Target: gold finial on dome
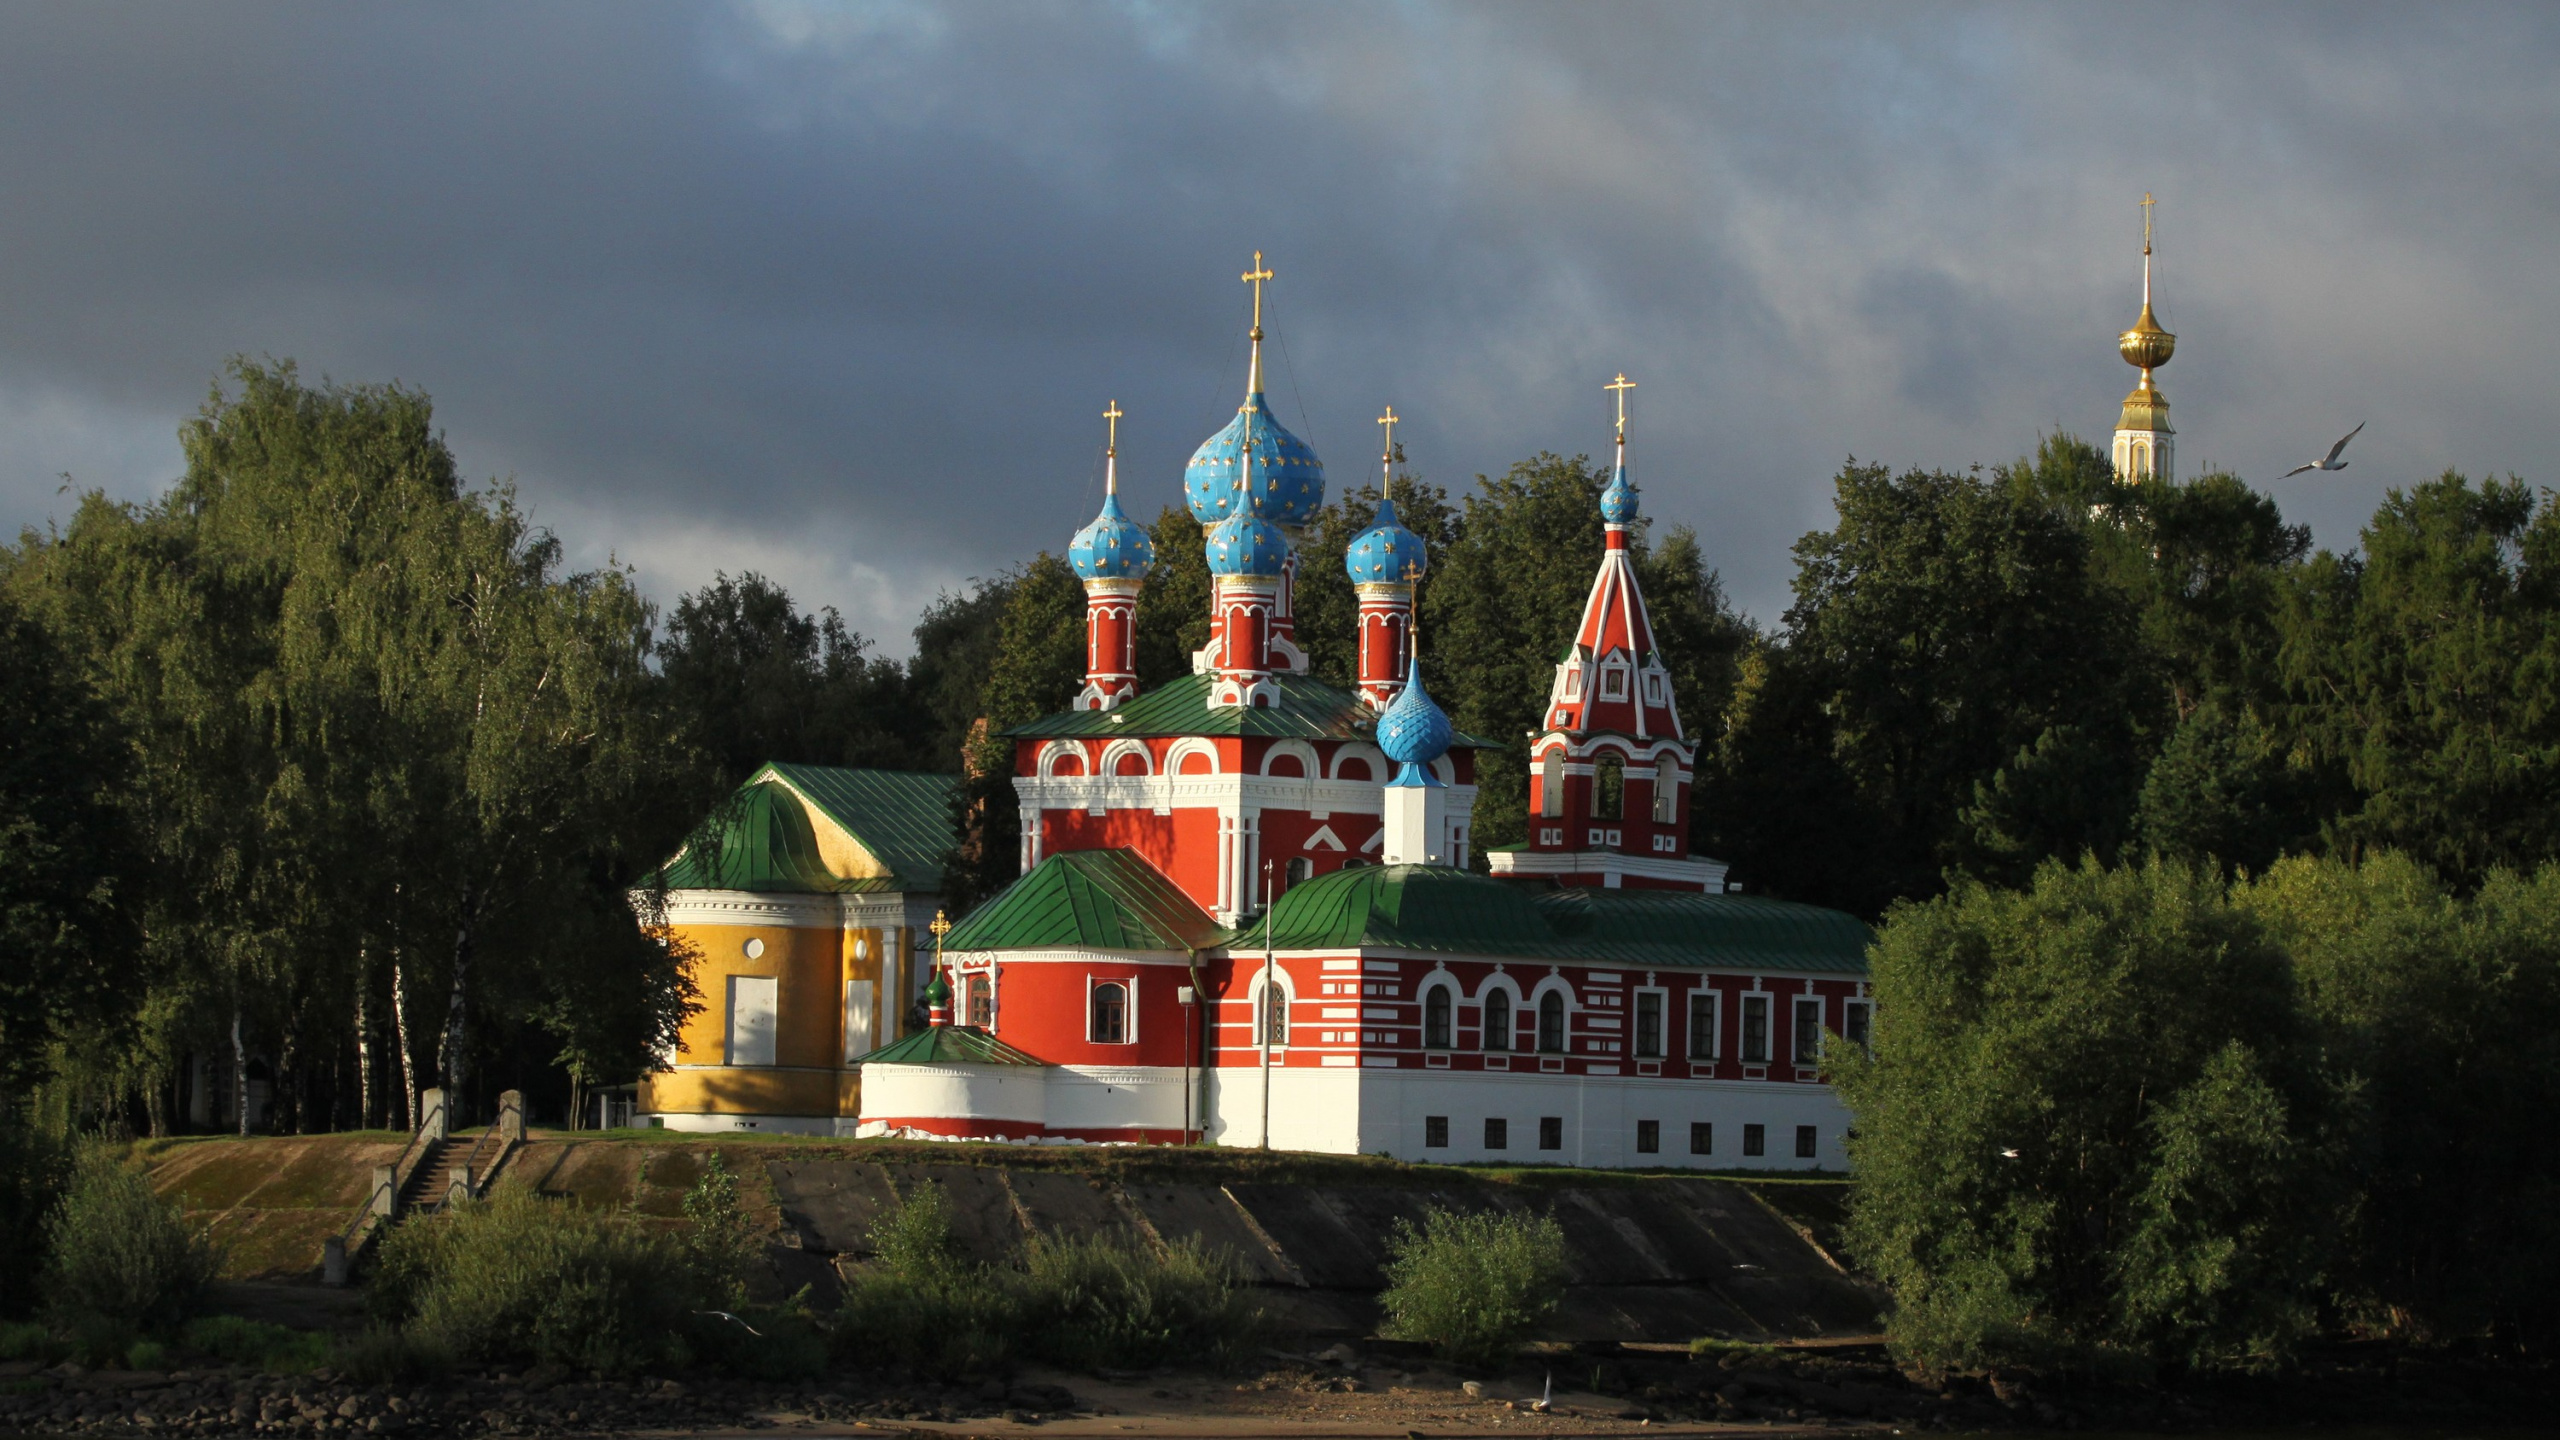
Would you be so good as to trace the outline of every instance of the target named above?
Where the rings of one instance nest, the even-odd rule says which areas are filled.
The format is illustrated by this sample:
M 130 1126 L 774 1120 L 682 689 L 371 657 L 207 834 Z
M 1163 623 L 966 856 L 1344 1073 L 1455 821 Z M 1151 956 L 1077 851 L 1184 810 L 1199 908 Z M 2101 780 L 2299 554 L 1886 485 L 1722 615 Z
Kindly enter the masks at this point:
M 2154 316 L 2151 300 L 2152 223 L 2151 218 L 2152 197 L 2147 191 L 2144 200 L 2143 291 L 2142 309 L 2134 327 L 2122 333 L 2119 339 L 2119 352 L 2123 359 L 2143 372 L 2139 388 L 2151 389 L 2151 371 L 2171 360 L 2175 349 L 2175 336 L 2158 325 Z

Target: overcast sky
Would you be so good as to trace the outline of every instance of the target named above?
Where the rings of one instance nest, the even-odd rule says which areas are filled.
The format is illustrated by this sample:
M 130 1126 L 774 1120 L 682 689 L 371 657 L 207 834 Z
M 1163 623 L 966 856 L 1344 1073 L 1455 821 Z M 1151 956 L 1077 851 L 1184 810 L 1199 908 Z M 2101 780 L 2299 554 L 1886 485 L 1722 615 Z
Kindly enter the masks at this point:
M 1829 480 L 1846 457 L 1943 468 L 2016 457 L 2057 426 L 2103 442 L 2132 374 L 2113 351 L 2136 309 L 2141 194 L 2157 195 L 2159 314 L 2180 344 L 2164 371 L 2184 470 L 2231 467 L 2342 548 L 2384 491 L 2453 467 L 2550 483 L 2560 428 L 2560 7 L 2061 6 L 618 4 L 7 5 L 0 8 L 0 526 L 67 517 L 71 484 L 144 499 L 177 473 L 175 432 L 234 353 L 295 358 L 309 375 L 423 387 L 469 474 L 511 477 L 580 563 L 630 562 L 662 603 L 720 571 L 764 570 L 899 653 L 931 594 L 1063 543 L 1098 503 L 1103 404 L 1123 406 L 1123 489 L 1145 513 L 1178 495 L 1181 463 L 1240 398 L 1250 255 L 1268 255 L 1273 408 L 1323 456 L 1335 490 L 1375 474 L 1379 407 L 1395 404 L 1414 469 L 1456 483 L 1542 450 L 1601 453 L 1612 372 L 1636 379 L 1633 463 L 1651 515 L 1696 526 L 1738 600 L 1766 621 L 1785 608 L 1792 540 L 1829 520 Z M 2343 475 L 2277 478 L 2364 420 Z

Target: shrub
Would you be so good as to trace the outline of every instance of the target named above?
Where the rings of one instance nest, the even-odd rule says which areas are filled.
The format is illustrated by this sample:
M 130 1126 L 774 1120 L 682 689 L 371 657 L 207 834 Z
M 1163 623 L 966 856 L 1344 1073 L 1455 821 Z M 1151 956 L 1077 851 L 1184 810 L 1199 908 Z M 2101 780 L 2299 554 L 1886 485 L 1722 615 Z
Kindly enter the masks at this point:
M 681 1205 L 688 1224 L 677 1242 L 717 1308 L 738 1309 L 746 1304 L 748 1278 L 757 1271 L 762 1247 L 738 1203 L 736 1180 L 718 1151 L 711 1151 L 702 1174 L 686 1194 Z
M 77 1158 L 69 1188 L 43 1225 L 49 1253 L 44 1282 L 50 1307 L 64 1322 L 105 1321 L 129 1328 L 173 1326 L 183 1320 L 217 1271 L 217 1254 L 201 1233 L 188 1227 L 179 1210 L 157 1197 L 142 1174 L 128 1167 L 107 1147 L 94 1145 Z
M 1039 1358 L 1071 1366 L 1145 1368 L 1179 1358 L 1225 1365 L 1250 1351 L 1262 1330 L 1263 1314 L 1241 1289 L 1232 1258 L 1209 1250 L 1195 1238 L 1168 1248 L 1115 1234 L 1066 1238 L 1036 1236 L 1026 1248 L 1020 1331 Z
M 45 1326 L 31 1322 L 0 1322 L 0 1362 L 53 1359 L 55 1347 Z
M 878 1257 L 876 1268 L 850 1286 L 834 1327 L 835 1348 L 841 1358 L 867 1367 L 906 1370 L 942 1380 L 995 1368 L 1006 1362 L 1017 1317 L 1017 1287 L 988 1266 L 965 1260 L 951 1236 L 947 1202 L 940 1187 L 929 1183 L 916 1187 L 900 1205 L 877 1220 L 868 1238 Z
M 202 1317 L 188 1322 L 179 1335 L 180 1348 L 188 1352 L 273 1373 L 299 1373 L 318 1368 L 331 1358 L 330 1342 L 325 1334 L 228 1315 Z
M 702 1283 L 676 1239 L 618 1216 L 544 1199 L 521 1187 L 505 1185 L 487 1200 L 458 1202 L 437 1214 L 397 1226 L 385 1237 L 375 1287 L 378 1316 L 404 1324 L 412 1339 L 463 1360 L 536 1362 L 617 1373 L 686 1363 L 693 1353 L 685 1338 L 697 1310 L 707 1309 Z
M 123 1358 L 127 1369 L 137 1371 L 156 1371 L 166 1369 L 170 1352 L 167 1346 L 155 1340 L 144 1339 L 134 1342 L 127 1350 Z
M 1380 1298 L 1389 1337 L 1430 1343 L 1442 1357 L 1463 1363 L 1495 1364 L 1507 1359 L 1558 1303 L 1567 1268 L 1563 1231 L 1552 1216 L 1496 1212 L 1468 1214 L 1433 1207 L 1419 1230 L 1402 1220 L 1390 1242 L 1389 1285 Z
M 331 1351 L 331 1364 L 350 1382 L 360 1385 L 403 1383 L 434 1377 L 449 1367 L 452 1356 L 431 1341 L 395 1327 L 374 1324 L 359 1335 L 339 1341 Z

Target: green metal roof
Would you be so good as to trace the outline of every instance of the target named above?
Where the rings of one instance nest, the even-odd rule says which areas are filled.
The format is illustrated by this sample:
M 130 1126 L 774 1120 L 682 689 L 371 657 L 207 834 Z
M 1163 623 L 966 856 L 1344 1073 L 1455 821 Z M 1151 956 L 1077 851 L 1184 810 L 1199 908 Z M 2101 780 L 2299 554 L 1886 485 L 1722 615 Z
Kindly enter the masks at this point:
M 1205 949 L 1218 945 L 1224 930 L 1169 879 L 1131 849 L 1105 849 L 1055 853 L 974 912 L 945 938 L 945 950 L 1041 949 L 1074 947 L 1129 951 L 1171 951 Z
M 1447 867 L 1405 866 L 1343 869 L 1294 886 L 1272 907 L 1270 944 L 1291 950 L 1380 948 L 1620 965 L 1636 968 L 1723 968 L 1864 974 L 1871 932 L 1864 923 L 1845 913 L 1761 897 L 1578 887 L 1533 888 Z M 1243 951 L 1264 945 L 1263 922 L 1255 917 L 1228 934 L 1226 944 Z
M 774 763 L 764 766 L 749 783 L 777 776 L 847 831 L 891 872 L 903 890 L 937 891 L 941 888 L 944 858 L 958 843 L 952 820 L 951 799 L 961 779 L 951 774 Z M 861 882 L 839 883 L 838 888 L 853 888 Z
M 1169 682 L 1112 711 L 1063 711 L 1018 725 L 1003 733 L 1014 738 L 1146 736 L 1241 736 L 1271 738 L 1374 740 L 1374 714 L 1356 696 L 1304 676 L 1286 672 L 1274 676 L 1280 702 L 1270 707 L 1210 707 L 1207 702 L 1215 677 L 1198 673 Z M 1503 743 L 1459 732 L 1453 735 L 1453 748 L 1500 749 Z
M 1038 1066 L 1044 1062 L 973 1027 L 946 1025 L 929 1027 L 861 1056 L 854 1064 L 908 1064 L 957 1063 Z
M 820 857 L 814 832 L 802 803 L 778 786 L 752 782 L 734 793 L 704 824 L 704 829 L 662 873 L 669 889 L 718 889 L 762 892 L 836 893 L 847 883 L 829 873 Z

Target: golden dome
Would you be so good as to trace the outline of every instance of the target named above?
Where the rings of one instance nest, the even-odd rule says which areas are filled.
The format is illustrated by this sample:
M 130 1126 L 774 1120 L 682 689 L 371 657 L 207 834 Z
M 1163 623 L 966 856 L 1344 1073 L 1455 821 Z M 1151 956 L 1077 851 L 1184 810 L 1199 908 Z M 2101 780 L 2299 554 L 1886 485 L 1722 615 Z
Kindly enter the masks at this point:
M 2175 349 L 2175 336 L 2157 325 L 2150 303 L 2146 298 L 2136 325 L 2120 335 L 2119 352 L 2125 362 L 2147 372 L 2170 361 Z

